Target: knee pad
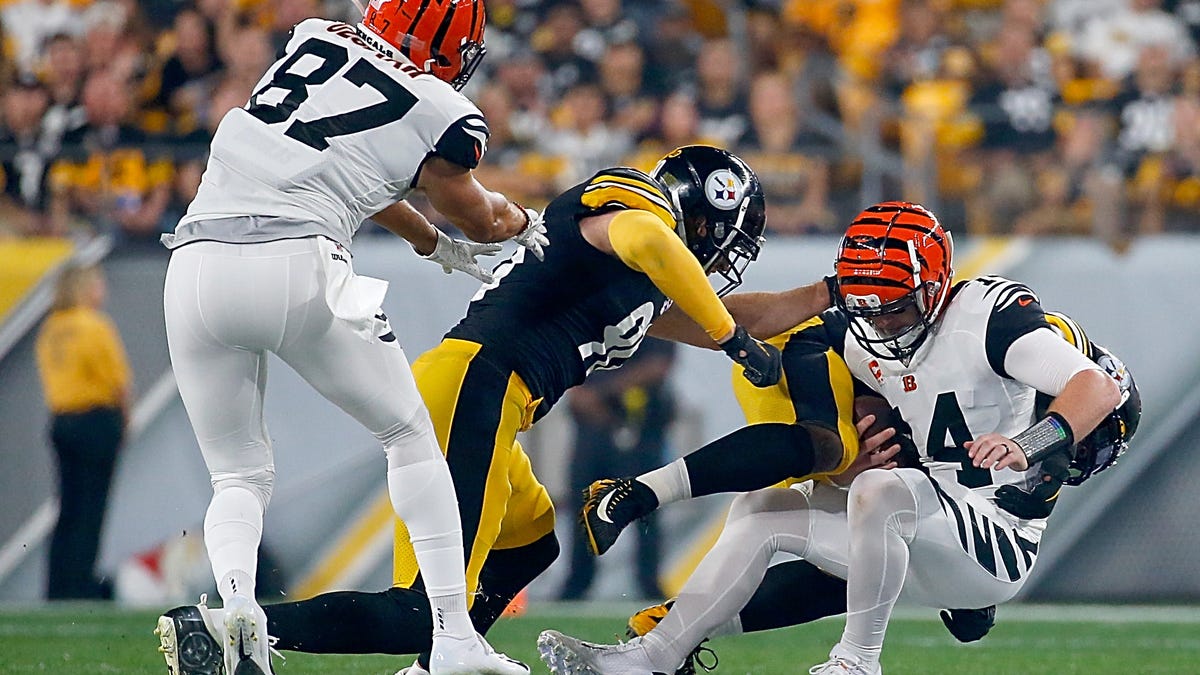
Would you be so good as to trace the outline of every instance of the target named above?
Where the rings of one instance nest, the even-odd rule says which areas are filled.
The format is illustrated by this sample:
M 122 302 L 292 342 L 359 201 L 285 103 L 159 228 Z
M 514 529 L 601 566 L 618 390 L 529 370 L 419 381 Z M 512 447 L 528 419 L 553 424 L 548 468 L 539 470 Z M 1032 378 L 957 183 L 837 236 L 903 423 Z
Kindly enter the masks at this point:
M 212 474 L 211 481 L 215 494 L 232 487 L 239 487 L 247 490 L 253 494 L 259 501 L 264 512 L 270 502 L 273 492 L 273 483 L 275 475 L 275 469 L 273 465 L 267 465 L 226 472 L 217 472 Z
M 422 407 L 416 410 L 411 418 L 375 435 L 384 446 L 389 469 L 438 458 L 442 453 L 437 443 L 433 426 L 427 411 Z
M 868 519 L 884 520 L 898 533 L 907 538 L 912 534 L 913 527 L 904 527 L 906 523 L 910 524 L 915 523 L 917 502 L 908 484 L 898 475 L 891 470 L 873 469 L 864 472 L 856 477 L 851 484 L 847 508 L 849 520 L 853 523 Z

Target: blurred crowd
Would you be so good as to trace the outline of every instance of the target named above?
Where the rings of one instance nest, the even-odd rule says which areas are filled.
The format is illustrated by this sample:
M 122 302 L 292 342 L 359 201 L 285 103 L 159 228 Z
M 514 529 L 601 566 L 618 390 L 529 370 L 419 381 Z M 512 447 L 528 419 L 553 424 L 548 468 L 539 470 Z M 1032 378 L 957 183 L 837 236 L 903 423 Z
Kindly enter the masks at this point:
M 486 0 L 488 57 L 464 92 L 482 108 L 493 132 L 479 177 L 484 184 L 534 206 L 606 166 L 626 163 L 649 171 L 660 155 L 681 144 L 706 142 L 736 150 L 758 171 L 768 196 L 768 228 L 775 234 L 835 233 L 862 204 L 889 197 L 923 201 L 943 214 L 949 228 L 973 233 L 1095 234 L 1118 246 L 1143 233 L 1200 228 L 1200 0 Z M 3 160 L 0 236 L 59 236 L 109 231 L 124 242 L 151 241 L 173 228 L 199 183 L 211 134 L 225 111 L 245 104 L 293 25 L 310 15 L 355 22 L 362 14 L 350 0 L 0 0 L 4 48 L 0 70 L 0 156 Z

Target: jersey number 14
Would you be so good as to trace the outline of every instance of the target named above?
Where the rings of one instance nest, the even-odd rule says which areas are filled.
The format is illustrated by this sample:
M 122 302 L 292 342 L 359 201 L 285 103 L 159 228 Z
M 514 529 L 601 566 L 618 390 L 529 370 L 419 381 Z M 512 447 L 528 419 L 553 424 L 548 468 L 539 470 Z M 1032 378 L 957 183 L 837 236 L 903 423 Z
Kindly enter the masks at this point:
M 349 59 L 348 50 L 343 46 L 311 37 L 277 68 L 272 79 L 251 97 L 247 112 L 267 124 L 277 124 L 288 120 L 309 97 L 309 87 L 323 85 L 347 64 Z M 416 96 L 365 59 L 360 58 L 341 76 L 357 87 L 370 87 L 384 96 L 386 100 L 366 107 L 308 121 L 293 121 L 285 131 L 285 135 L 319 151 L 329 148 L 328 138 L 357 133 L 382 126 L 398 119 L 408 112 L 418 101 Z M 291 70 L 304 56 L 317 57 L 322 62 L 303 76 Z M 263 95 L 272 90 L 283 90 L 288 93 L 277 103 L 271 104 L 263 101 Z

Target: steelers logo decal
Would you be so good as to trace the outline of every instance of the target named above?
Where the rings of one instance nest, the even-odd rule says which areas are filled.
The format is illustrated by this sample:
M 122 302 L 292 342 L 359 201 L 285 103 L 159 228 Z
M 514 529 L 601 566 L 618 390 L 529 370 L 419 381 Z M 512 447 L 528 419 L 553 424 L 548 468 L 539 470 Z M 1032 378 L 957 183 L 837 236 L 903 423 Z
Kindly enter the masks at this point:
M 724 210 L 731 210 L 739 206 L 745 195 L 746 188 L 741 179 L 726 169 L 720 169 L 710 174 L 705 182 L 705 194 L 708 200 L 714 207 Z

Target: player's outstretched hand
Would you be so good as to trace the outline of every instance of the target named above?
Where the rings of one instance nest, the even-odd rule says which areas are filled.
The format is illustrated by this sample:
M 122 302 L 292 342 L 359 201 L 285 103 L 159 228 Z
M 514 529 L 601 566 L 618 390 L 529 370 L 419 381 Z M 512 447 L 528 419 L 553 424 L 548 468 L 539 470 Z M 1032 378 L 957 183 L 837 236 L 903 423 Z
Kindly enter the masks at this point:
M 544 259 L 543 249 L 550 244 L 545 225 L 541 214 L 534 209 L 523 207 L 514 202 L 514 205 L 523 210 L 527 218 L 527 224 L 524 230 L 517 234 L 512 239 L 535 255 L 539 261 Z
M 748 334 L 744 327 L 736 325 L 734 335 L 719 345 L 731 359 L 744 367 L 743 376 L 756 387 L 764 388 L 775 385 L 782 377 L 782 360 L 780 351 L 772 345 L 759 341 Z
M 481 268 L 475 257 L 482 255 L 495 255 L 502 248 L 500 244 L 490 243 L 481 243 L 454 239 L 439 230 L 437 243 L 432 253 L 421 257 L 441 265 L 445 273 L 449 274 L 456 270 L 464 272 L 485 283 L 491 283 L 494 278 L 490 272 Z
M 996 607 L 994 605 L 980 609 L 960 609 L 942 610 L 939 615 L 946 627 L 958 641 L 965 643 L 981 640 L 995 624 Z

